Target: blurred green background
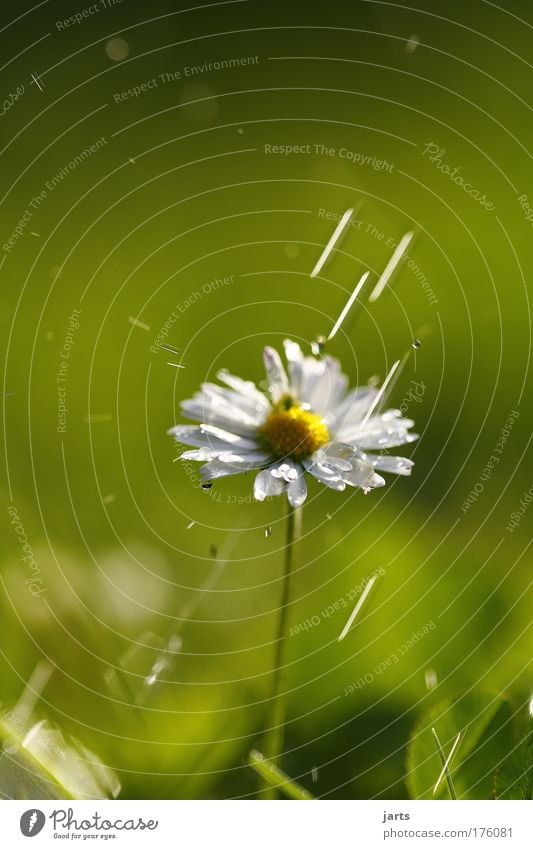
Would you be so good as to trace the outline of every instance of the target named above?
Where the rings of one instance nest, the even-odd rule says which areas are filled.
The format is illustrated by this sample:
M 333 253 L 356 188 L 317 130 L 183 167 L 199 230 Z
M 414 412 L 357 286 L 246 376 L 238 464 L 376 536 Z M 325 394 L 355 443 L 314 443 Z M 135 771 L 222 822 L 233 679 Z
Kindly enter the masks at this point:
M 525 460 L 531 432 L 529 271 L 532 224 L 524 203 L 532 206 L 529 95 L 531 87 L 529 3 L 427 2 L 420 11 L 385 2 L 238 2 L 187 6 L 162 0 L 100 4 L 83 16 L 90 3 L 49 1 L 34 9 L 25 1 L 2 3 L 2 99 L 25 87 L 1 116 L 1 285 L 5 497 L 1 543 L 1 709 L 14 706 L 37 663 L 46 657 L 56 668 L 34 710 L 80 740 L 118 773 L 124 798 L 220 798 L 254 796 L 258 782 L 244 762 L 251 746 L 259 746 L 268 708 L 284 540 L 284 504 L 251 502 L 252 476 L 225 479 L 204 493 L 165 431 L 180 418 L 179 404 L 222 367 L 261 382 L 261 348 L 290 336 L 307 348 L 317 334 L 327 334 L 364 269 L 376 279 L 403 233 L 414 228 L 417 236 L 386 293 L 345 326 L 330 346 L 355 385 L 385 374 L 416 336 L 423 340 L 395 387 L 392 402 L 412 415 L 422 439 L 404 452 L 416 461 L 411 479 L 388 479 L 388 486 L 365 497 L 360 492 L 334 493 L 313 485 L 304 512 L 303 555 L 290 622 L 320 621 L 291 636 L 285 770 L 317 795 L 338 798 L 405 797 L 405 746 L 416 719 L 434 700 L 477 685 L 508 694 L 518 708 L 531 696 L 529 513 L 507 530 L 533 480 Z M 335 226 L 330 217 L 360 204 L 357 219 L 317 280 L 308 275 Z M 375 569 L 382 571 L 358 625 L 341 644 L 336 641 L 354 603 L 347 599 Z M 42 579 L 34 598 L 8 507 L 16 508 Z M 376 672 L 417 630 L 435 626 L 384 672 Z M 517 413 L 495 469 L 481 478 L 513 410 Z M 57 384 L 72 310 L 79 310 L 63 381 Z M 485 197 L 488 209 L 451 179 L 445 164 Z M 68 411 L 58 433 L 58 388 L 62 386 Z M 166 343 L 181 351 L 179 359 L 158 347 L 173 313 Z M 268 153 L 274 145 L 303 146 L 298 154 Z M 26 212 L 27 221 L 12 245 L 8 241 Z M 425 150 L 430 143 L 442 151 L 434 162 Z M 100 138 L 98 149 L 74 160 Z M 415 402 L 412 381 L 424 386 Z

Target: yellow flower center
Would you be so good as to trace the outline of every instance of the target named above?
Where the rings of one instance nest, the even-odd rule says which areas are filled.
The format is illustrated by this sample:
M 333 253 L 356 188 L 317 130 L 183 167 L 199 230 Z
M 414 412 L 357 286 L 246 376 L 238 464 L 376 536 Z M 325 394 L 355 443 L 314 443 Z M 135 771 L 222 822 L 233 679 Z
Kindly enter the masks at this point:
M 291 456 L 298 460 L 308 457 L 330 440 L 329 432 L 321 416 L 304 409 L 290 396 L 284 396 L 273 408 L 261 429 L 261 435 L 275 455 L 279 457 Z

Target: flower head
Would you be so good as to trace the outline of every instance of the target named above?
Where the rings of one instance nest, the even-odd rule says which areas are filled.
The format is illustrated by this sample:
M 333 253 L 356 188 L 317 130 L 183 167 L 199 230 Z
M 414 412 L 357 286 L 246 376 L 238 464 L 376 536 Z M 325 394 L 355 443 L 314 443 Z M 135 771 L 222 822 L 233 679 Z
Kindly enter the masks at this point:
M 184 416 L 201 423 L 197 425 L 176 425 L 169 432 L 178 442 L 195 448 L 182 454 L 181 459 L 205 462 L 200 471 L 204 484 L 220 477 L 257 470 L 254 486 L 254 497 L 260 501 L 285 492 L 291 505 L 300 506 L 307 497 L 306 472 L 331 489 L 342 491 L 348 486 L 361 488 L 365 493 L 386 483 L 377 470 L 409 476 L 413 464 L 411 460 L 386 454 L 367 453 L 368 449 L 383 450 L 414 441 L 418 436 L 408 432 L 414 422 L 403 418 L 397 409 L 379 413 L 375 409 L 378 392 L 373 386 L 348 390 L 348 378 L 341 372 L 339 360 L 328 356 L 318 358 L 304 355 L 296 343 L 286 339 L 284 344 L 288 367 L 288 374 L 276 350 L 266 346 L 263 355 L 267 377 L 267 394 L 260 391 L 253 382 L 243 380 L 225 371 L 219 372 L 218 377 L 225 387 L 205 382 L 195 397 L 182 403 Z

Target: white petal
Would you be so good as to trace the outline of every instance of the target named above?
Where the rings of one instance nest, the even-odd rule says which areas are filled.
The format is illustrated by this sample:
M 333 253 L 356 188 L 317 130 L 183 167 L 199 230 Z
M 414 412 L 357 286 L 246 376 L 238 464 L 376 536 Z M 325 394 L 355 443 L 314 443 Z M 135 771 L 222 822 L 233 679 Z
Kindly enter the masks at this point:
M 305 393 L 305 400 L 315 413 L 323 414 L 330 410 L 334 410 L 344 395 L 348 384 L 348 377 L 341 372 L 339 360 L 327 356 L 321 361 L 315 361 L 316 365 L 312 380 L 307 385 Z
M 403 418 L 401 412 L 398 410 L 391 409 L 377 416 L 374 416 L 368 420 L 365 426 L 369 428 L 378 427 L 385 423 L 388 427 L 395 428 L 409 429 L 414 426 L 415 423 L 413 419 Z
M 337 435 L 339 439 L 343 439 L 342 433 L 361 421 L 377 395 L 377 390 L 372 387 L 362 387 L 350 391 L 339 405 L 336 410 L 332 410 L 334 417 L 330 427 L 331 431 Z
M 299 507 L 305 502 L 307 495 L 307 487 L 303 468 L 298 464 L 296 467 L 297 473 L 297 477 L 288 484 L 287 493 L 288 501 L 292 507 Z
M 358 423 L 342 428 L 336 435 L 336 439 L 355 445 L 360 448 L 383 448 L 414 441 L 418 435 L 408 433 L 408 429 L 415 423 L 410 419 L 401 418 L 399 411 L 390 410 L 380 416 L 374 416 L 364 424 Z
M 219 456 L 220 452 L 206 447 L 184 452 L 180 455 L 180 459 L 185 460 L 191 460 L 203 462 L 209 461 Z
M 258 425 L 264 420 L 269 404 L 259 406 L 256 400 L 248 395 L 239 393 L 218 385 L 205 382 L 193 400 L 203 404 L 208 408 L 212 408 L 218 412 L 245 420 Z
M 200 468 L 200 473 L 204 481 L 213 480 L 211 479 L 243 473 L 256 469 L 268 462 L 270 458 L 265 455 L 262 459 L 258 459 L 247 461 L 241 457 L 237 456 L 229 462 L 225 462 L 219 458 L 213 460 Z
M 267 345 L 263 352 L 263 357 L 271 398 L 275 404 L 282 396 L 288 393 L 289 389 L 289 383 L 280 357 L 277 351 Z
M 280 495 L 283 491 L 285 487 L 285 481 L 273 476 L 270 468 L 259 472 L 254 481 L 254 498 L 259 501 L 264 501 L 266 497 Z
M 254 448 L 258 447 L 258 442 L 254 439 L 247 439 L 233 433 L 209 424 L 201 424 L 200 427 L 201 431 L 209 436 L 214 436 L 217 440 L 228 443 L 236 447 L 243 448 Z
M 284 342 L 285 353 L 288 364 L 289 377 L 290 383 L 290 389 L 293 395 L 299 398 L 301 397 L 303 366 L 304 356 L 299 345 L 291 340 L 287 338 Z
M 299 397 L 302 402 L 308 404 L 311 408 L 312 404 L 313 395 L 316 386 L 325 371 L 325 366 L 323 361 L 319 361 L 312 357 L 306 357 L 301 363 L 301 367 L 300 388 Z
M 181 404 L 184 415 L 189 418 L 217 426 L 239 435 L 250 438 L 254 438 L 257 432 L 258 425 L 247 416 L 237 410 L 233 410 L 227 409 L 221 410 L 193 399 L 185 401 Z
M 302 351 L 299 345 L 293 341 L 289 339 L 285 339 L 283 344 L 284 344 L 285 355 L 289 365 L 289 372 L 293 364 L 302 362 L 304 360 L 304 356 Z
M 204 447 L 216 450 L 227 451 L 230 446 L 235 449 L 250 450 L 258 449 L 259 445 L 255 439 L 247 439 L 235 434 L 215 428 L 207 428 L 207 426 L 185 425 L 177 425 L 167 432 L 174 437 L 178 443 L 194 446 L 200 448 Z
M 386 449 L 399 446 L 410 443 L 418 439 L 418 434 L 409 433 L 405 430 L 385 429 L 381 429 L 373 432 L 355 436 L 358 447 L 368 449 Z
M 253 463 L 257 462 L 263 465 L 272 460 L 272 456 L 259 449 L 258 451 L 234 452 L 227 451 L 220 454 L 219 457 L 223 462 L 232 463 Z
M 256 405 L 259 409 L 266 410 L 270 407 L 269 399 L 258 389 L 252 381 L 246 381 L 238 377 L 233 375 L 225 370 L 221 370 L 217 375 L 218 379 L 225 383 L 236 392 Z

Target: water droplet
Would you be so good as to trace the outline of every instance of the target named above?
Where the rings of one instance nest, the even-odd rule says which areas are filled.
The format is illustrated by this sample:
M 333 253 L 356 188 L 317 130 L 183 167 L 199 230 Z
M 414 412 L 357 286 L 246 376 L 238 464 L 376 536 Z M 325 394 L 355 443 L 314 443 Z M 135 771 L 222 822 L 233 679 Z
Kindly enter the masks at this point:
M 19 751 L 20 747 L 18 743 L 13 739 L 5 739 L 2 745 L 2 748 L 5 753 L 9 755 L 14 755 Z
M 311 773 L 313 783 L 317 783 L 318 779 L 318 769 L 315 767 L 313 767 Z
M 438 679 L 436 671 L 432 668 L 428 668 L 425 672 L 425 682 L 427 690 L 431 691 L 437 687 L 438 683 Z
M 269 526 L 265 529 L 265 538 L 269 538 L 272 534 L 272 528 L 273 527 Z
M 312 342 L 311 347 L 312 353 L 316 356 L 322 354 L 325 349 L 326 344 L 327 340 L 324 335 L 318 335 L 314 341 Z
M 244 129 L 242 128 L 238 128 L 238 133 L 242 135 L 244 133 Z
M 415 338 L 412 343 L 412 348 L 417 349 L 419 349 L 421 346 L 421 341 Z
M 327 513 L 326 514 L 326 518 L 329 520 L 333 519 L 332 518 L 331 514 Z
M 187 530 L 189 530 L 195 525 L 195 521 L 191 521 L 187 526 Z
M 105 51 L 108 57 L 114 61 L 123 61 L 129 55 L 130 49 L 128 42 L 125 39 L 119 38 L 112 39 L 106 44 Z
M 420 42 L 419 35 L 413 34 L 406 43 L 405 48 L 406 52 L 411 54 L 415 52 Z
M 211 489 L 213 484 L 212 481 L 207 481 L 201 484 L 201 488 L 206 491 Z

